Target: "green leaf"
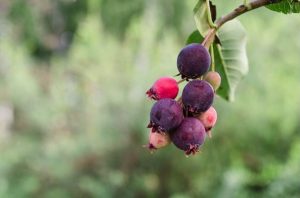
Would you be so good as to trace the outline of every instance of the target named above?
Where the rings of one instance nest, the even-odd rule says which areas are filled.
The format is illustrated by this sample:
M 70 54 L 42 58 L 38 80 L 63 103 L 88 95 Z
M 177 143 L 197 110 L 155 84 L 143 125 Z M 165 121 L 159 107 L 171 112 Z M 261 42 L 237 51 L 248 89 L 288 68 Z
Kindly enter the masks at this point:
M 235 19 L 224 24 L 220 30 L 218 35 L 222 45 L 214 43 L 213 45 L 214 47 L 215 69 L 220 75 L 222 79 L 221 85 L 217 91 L 217 94 L 226 100 L 230 101 L 234 100 L 235 91 L 237 86 L 240 81 L 248 72 L 248 61 L 246 53 L 246 33 L 242 25 L 239 21 Z M 204 38 L 200 35 L 199 31 L 195 30 L 187 39 L 187 44 L 194 43 L 201 43 Z
M 224 58 L 222 54 L 222 50 L 220 45 L 218 44 L 214 44 L 214 50 L 215 66 L 215 70 L 220 74 L 221 78 L 221 84 L 219 88 L 217 90 L 217 94 L 226 100 L 231 101 L 233 100 L 234 96 L 234 91 L 235 90 L 231 89 L 230 85 L 228 72 L 226 68 L 227 66 L 224 60 Z
M 285 14 L 294 13 L 300 13 L 300 1 L 298 0 L 284 0 L 278 3 L 272 4 L 265 6 L 272 11 L 281 12 Z
M 208 20 L 208 16 L 206 2 L 205 0 L 199 0 L 194 9 L 194 17 L 196 24 L 197 28 L 202 36 L 206 35 L 210 27 Z
M 240 22 L 236 19 L 228 22 L 221 27 L 218 33 L 222 46 L 218 45 L 214 51 L 216 51 L 215 55 L 216 69 L 220 74 L 222 78 L 222 82 L 221 86 L 224 86 L 217 90 L 217 94 L 226 99 L 230 101 L 234 100 L 235 91 L 239 82 L 248 72 L 248 60 L 246 52 L 246 32 L 244 28 Z
M 198 30 L 195 30 L 195 31 L 191 33 L 186 42 L 187 45 L 193 43 L 201 43 L 204 39 L 205 38 L 201 35 L 200 34 Z

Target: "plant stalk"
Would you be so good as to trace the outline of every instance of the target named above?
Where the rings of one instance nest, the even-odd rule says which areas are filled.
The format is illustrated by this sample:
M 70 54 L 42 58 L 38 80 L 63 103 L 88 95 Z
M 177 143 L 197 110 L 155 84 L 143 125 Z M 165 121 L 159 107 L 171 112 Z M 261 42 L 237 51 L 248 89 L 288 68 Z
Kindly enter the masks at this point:
M 216 26 L 215 28 L 211 28 L 208 33 L 205 37 L 204 41 L 202 42 L 202 46 L 203 45 L 208 49 L 211 44 L 214 40 L 215 35 L 217 31 L 222 25 L 231 20 L 249 11 L 271 4 L 277 3 L 283 0 L 254 0 L 250 2 L 246 4 L 248 5 L 243 4 L 236 8 L 231 12 L 218 19 L 215 24 Z

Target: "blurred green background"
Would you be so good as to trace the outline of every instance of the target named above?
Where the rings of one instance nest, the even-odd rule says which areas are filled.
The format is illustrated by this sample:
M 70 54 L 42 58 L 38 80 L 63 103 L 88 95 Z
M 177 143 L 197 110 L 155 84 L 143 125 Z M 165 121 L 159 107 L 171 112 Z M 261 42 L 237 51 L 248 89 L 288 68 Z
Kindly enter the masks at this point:
M 175 198 L 208 197 L 232 198 L 237 197 L 300 197 L 300 91 L 300 15 L 285 15 L 276 13 L 263 8 L 239 17 L 248 32 L 248 52 L 250 67 L 249 75 L 243 80 L 238 88 L 235 102 L 229 103 L 219 98 L 214 101 L 219 119 L 212 138 L 205 143 L 201 154 L 188 158 L 172 145 L 151 155 L 142 145 L 147 144 L 149 113 L 153 101 L 146 99 L 145 92 L 158 77 L 177 74 L 176 58 L 187 37 L 195 28 L 192 10 L 196 0 L 1 0 L 0 5 L 0 198 L 43 197 L 47 198 L 106 197 L 170 197 Z M 236 0 L 216 1 L 219 16 L 230 11 L 240 3 Z

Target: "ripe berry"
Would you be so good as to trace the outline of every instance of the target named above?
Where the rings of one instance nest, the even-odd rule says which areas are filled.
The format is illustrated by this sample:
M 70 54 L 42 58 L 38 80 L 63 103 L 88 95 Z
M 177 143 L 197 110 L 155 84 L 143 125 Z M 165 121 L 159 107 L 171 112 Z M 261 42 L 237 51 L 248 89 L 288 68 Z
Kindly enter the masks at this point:
M 145 93 L 147 94 L 149 98 L 151 98 L 155 100 L 159 100 L 161 99 L 168 98 L 175 99 L 177 95 L 179 90 L 178 85 L 175 79 L 168 77 L 163 77 L 159 79 L 153 84 L 153 86 Z
M 191 118 L 185 118 L 182 122 L 180 126 L 175 130 L 173 134 L 171 134 L 171 139 L 175 146 L 182 150 L 184 150 L 187 155 L 192 154 L 190 153 L 194 154 L 199 150 L 200 144 L 201 146 L 204 142 L 205 138 L 205 129 L 203 125 L 198 119 L 189 117 Z
M 211 63 L 211 59 L 210 55 L 208 51 L 203 45 L 194 43 L 188 45 L 181 50 L 178 56 L 177 61 L 177 66 L 182 78 L 193 79 L 197 78 L 201 76 L 207 72 Z
M 151 131 L 150 130 L 149 138 L 148 149 L 149 147 L 150 151 L 162 148 L 170 144 L 171 140 L 170 142 L 170 137 L 168 133 L 154 133 Z
M 208 72 L 206 75 L 205 73 L 204 80 L 211 84 L 214 89 L 215 90 L 216 90 L 220 87 L 221 83 L 221 77 L 218 72 L 215 72 L 212 71 Z
M 170 132 L 176 129 L 181 123 L 184 117 L 182 108 L 180 104 L 176 101 L 173 99 L 161 99 L 154 104 L 151 110 L 150 117 L 150 122 L 148 126 L 149 128 L 152 127 L 152 131 L 155 132 L 155 131 L 160 132 Z
M 210 131 L 214 126 L 216 124 L 217 118 L 217 113 L 215 109 L 211 106 L 208 110 L 200 114 L 198 118 L 203 124 L 205 128 L 206 132 Z
M 211 85 L 205 81 L 203 80 L 193 80 L 188 83 L 183 90 L 182 97 L 182 101 L 184 106 L 187 111 L 193 114 L 197 114 L 203 112 L 204 112 L 209 109 L 213 102 L 214 96 L 214 91 Z

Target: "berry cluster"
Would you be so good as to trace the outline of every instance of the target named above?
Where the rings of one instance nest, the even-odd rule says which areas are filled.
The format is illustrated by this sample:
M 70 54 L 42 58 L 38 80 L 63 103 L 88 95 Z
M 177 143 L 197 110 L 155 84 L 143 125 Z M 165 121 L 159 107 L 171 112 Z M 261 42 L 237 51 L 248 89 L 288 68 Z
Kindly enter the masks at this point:
M 204 143 L 206 135 L 211 137 L 211 130 L 216 123 L 217 117 L 217 113 L 212 105 L 213 103 L 215 92 L 221 84 L 221 76 L 216 71 L 209 71 L 211 60 L 209 52 L 203 45 L 194 43 L 183 48 L 178 55 L 177 64 L 178 69 L 183 80 L 177 82 L 174 78 L 168 77 L 163 77 L 157 80 L 153 85 L 146 93 L 148 97 L 157 101 L 152 107 L 150 115 L 150 122 L 147 128 L 151 128 L 149 138 L 148 149 L 155 150 L 164 147 L 173 142 L 175 146 L 184 151 L 186 155 L 193 154 L 199 151 L 200 146 Z M 182 96 L 177 100 L 174 99 L 178 96 L 179 89 L 178 84 L 184 80 L 188 81 L 182 92 Z

